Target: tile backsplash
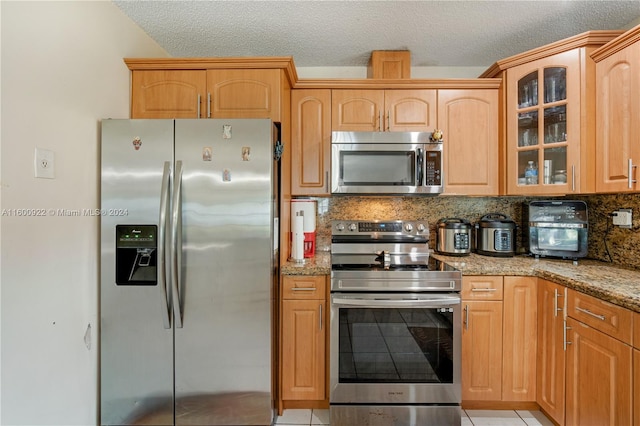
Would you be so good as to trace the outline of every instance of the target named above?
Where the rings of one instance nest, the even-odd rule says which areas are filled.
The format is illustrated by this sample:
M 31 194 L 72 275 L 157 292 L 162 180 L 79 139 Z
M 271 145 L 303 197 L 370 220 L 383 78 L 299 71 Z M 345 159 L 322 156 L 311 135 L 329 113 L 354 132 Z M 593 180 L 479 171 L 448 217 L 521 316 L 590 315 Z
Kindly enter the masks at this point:
M 523 241 L 522 228 L 527 226 L 523 207 L 532 200 L 549 199 L 549 197 L 479 197 L 445 196 L 441 195 L 422 197 L 378 197 L 344 196 L 325 198 L 311 198 L 317 201 L 317 235 L 316 248 L 320 251 L 330 250 L 330 228 L 332 220 L 341 219 L 364 220 L 393 220 L 397 219 L 412 220 L 426 220 L 429 224 L 431 238 L 430 245 L 432 249 L 435 245 L 435 225 L 440 218 L 463 218 L 475 223 L 484 215 L 490 213 L 502 213 L 512 218 L 519 225 L 518 232 L 517 252 L 526 253 L 527 241 Z M 640 268 L 640 194 L 613 194 L 611 195 L 585 195 L 563 198 L 586 201 L 588 207 L 589 221 L 589 234 L 588 257 L 594 259 L 634 268 Z M 631 208 L 633 212 L 633 229 L 625 229 L 613 226 L 610 214 L 620 208 Z

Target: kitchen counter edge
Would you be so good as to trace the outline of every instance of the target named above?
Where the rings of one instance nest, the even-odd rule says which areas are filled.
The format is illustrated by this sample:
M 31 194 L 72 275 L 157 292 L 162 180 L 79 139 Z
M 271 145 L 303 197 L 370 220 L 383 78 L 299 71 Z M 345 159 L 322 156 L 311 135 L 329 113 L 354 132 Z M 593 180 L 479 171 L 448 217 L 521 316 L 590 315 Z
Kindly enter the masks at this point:
M 531 276 L 545 279 L 593 296 L 616 305 L 624 307 L 636 312 L 640 312 L 640 270 L 627 269 L 603 262 L 585 259 L 579 261 L 575 265 L 571 260 L 553 259 L 537 259 L 530 256 L 500 257 L 491 257 L 474 254 L 460 257 L 448 256 L 432 253 L 433 257 L 461 271 L 463 275 Z M 290 261 L 281 266 L 281 275 L 329 275 L 331 271 L 330 252 L 316 252 L 315 257 L 305 259 L 305 263 L 297 263 Z

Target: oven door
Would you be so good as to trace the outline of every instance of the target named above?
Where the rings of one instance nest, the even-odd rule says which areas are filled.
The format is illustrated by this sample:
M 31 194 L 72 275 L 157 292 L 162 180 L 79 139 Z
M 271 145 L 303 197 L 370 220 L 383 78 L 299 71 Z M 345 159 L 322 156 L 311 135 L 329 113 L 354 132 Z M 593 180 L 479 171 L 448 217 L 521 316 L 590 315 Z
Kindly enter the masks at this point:
M 461 327 L 460 298 L 458 293 L 332 293 L 331 298 L 330 365 L 330 403 L 336 404 L 461 404 Z

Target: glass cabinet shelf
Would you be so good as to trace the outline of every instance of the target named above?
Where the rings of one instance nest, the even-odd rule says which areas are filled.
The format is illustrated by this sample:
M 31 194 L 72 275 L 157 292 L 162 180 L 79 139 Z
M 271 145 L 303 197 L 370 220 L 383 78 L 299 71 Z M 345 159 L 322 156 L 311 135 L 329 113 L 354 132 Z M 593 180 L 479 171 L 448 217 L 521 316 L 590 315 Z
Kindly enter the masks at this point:
M 517 142 L 517 185 L 547 185 L 566 184 L 567 156 L 567 114 L 566 67 L 545 67 L 531 72 L 519 79 L 517 84 L 518 94 L 517 121 L 518 125 Z

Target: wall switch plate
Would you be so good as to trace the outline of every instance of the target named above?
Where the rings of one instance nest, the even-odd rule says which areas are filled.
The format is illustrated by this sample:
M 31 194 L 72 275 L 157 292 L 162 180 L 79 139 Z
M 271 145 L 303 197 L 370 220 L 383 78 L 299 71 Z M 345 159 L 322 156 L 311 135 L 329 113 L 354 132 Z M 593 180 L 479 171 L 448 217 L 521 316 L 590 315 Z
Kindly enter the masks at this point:
M 55 179 L 55 169 L 54 152 L 52 151 L 39 148 L 35 148 L 34 164 L 35 174 L 35 178 L 40 178 Z
M 613 224 L 619 226 L 623 228 L 632 228 L 632 209 L 619 209 L 613 212 Z

